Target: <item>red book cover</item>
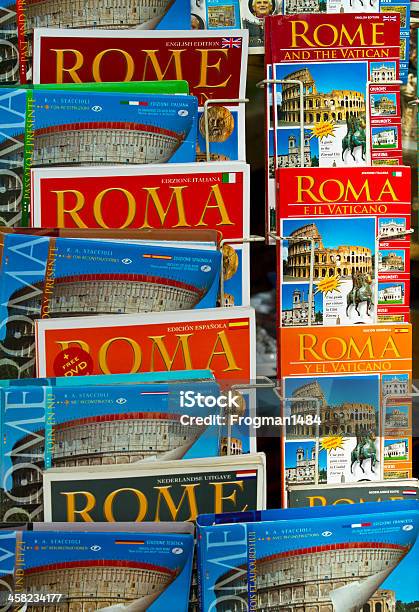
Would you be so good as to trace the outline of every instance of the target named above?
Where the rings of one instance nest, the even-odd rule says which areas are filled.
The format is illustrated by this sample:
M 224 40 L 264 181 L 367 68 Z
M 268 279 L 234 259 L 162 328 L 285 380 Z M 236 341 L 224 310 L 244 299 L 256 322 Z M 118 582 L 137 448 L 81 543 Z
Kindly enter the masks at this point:
M 162 313 L 148 313 L 146 317 L 120 315 L 79 318 L 45 319 L 36 321 L 36 349 L 37 373 L 38 377 L 62 375 L 71 376 L 95 374 L 125 373 L 200 369 L 204 366 L 214 372 L 216 379 L 234 380 L 240 383 L 254 379 L 256 374 L 255 353 L 255 330 L 254 311 L 248 308 L 238 307 L 209 310 Z
M 277 244 L 278 311 L 278 327 L 327 326 L 370 324 L 378 322 L 408 322 L 410 297 L 410 236 L 411 216 L 410 167 L 400 166 L 378 168 L 374 167 L 346 168 L 344 176 L 339 168 L 285 168 L 277 170 L 278 185 L 277 198 L 278 231 L 284 239 Z M 314 262 L 310 270 L 311 247 L 312 243 Z
M 397 84 L 400 74 L 400 16 L 396 14 L 339 14 L 310 14 L 266 17 L 268 36 L 265 41 L 266 53 L 266 76 L 283 82 L 267 88 L 266 107 L 267 123 L 266 127 L 267 199 L 267 231 L 275 231 L 275 167 L 328 167 L 349 168 L 355 166 L 398 165 L 402 162 L 401 147 L 400 93 Z M 300 95 L 305 100 L 301 118 L 300 112 Z

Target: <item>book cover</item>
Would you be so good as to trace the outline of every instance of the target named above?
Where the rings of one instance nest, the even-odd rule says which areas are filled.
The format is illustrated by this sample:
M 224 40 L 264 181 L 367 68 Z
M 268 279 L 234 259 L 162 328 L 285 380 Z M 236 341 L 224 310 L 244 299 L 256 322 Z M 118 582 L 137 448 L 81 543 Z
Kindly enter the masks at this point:
M 266 89 L 266 115 L 267 221 L 268 231 L 276 230 L 272 218 L 275 208 L 275 167 L 336 167 L 343 168 L 372 165 L 402 165 L 400 98 L 400 89 L 396 82 L 400 77 L 400 18 L 398 14 L 378 14 L 317 14 L 274 16 L 265 19 L 268 30 L 265 61 L 266 77 L 285 81 Z M 304 98 L 303 125 L 300 125 L 300 95 Z
M 280 345 L 288 348 L 281 350 L 279 355 L 282 383 L 282 415 L 284 419 L 284 434 L 282 442 L 282 464 L 283 504 L 286 498 L 286 488 L 293 484 L 328 484 L 408 478 L 412 477 L 412 415 L 411 374 L 412 344 L 410 323 L 376 325 L 293 328 L 281 328 L 280 333 Z
M 195 161 L 195 147 L 197 124 L 197 107 L 196 98 L 192 96 L 164 95 L 91 91 L 75 91 L 19 89 L 5 89 L 0 92 L 0 124 L 1 130 L 0 151 L 4 166 L 11 169 L 3 196 L 4 202 L 0 223 L 8 226 L 27 225 L 30 199 L 30 168 L 34 166 L 65 165 L 87 165 L 190 162 Z
M 199 119 L 197 147 L 197 161 L 206 160 L 205 124 L 203 113 L 205 100 L 240 99 L 245 98 L 248 48 L 248 33 L 243 30 L 230 30 L 228 34 L 214 31 L 197 31 L 190 34 L 180 31 L 87 30 L 62 30 L 35 28 L 34 41 L 34 83 L 54 83 L 77 82 L 183 79 L 189 82 L 191 94 L 197 96 L 199 107 Z M 216 102 L 208 107 L 210 161 L 245 160 L 245 104 Z
M 80 318 L 46 319 L 36 321 L 36 347 L 37 375 L 41 377 L 56 376 L 70 368 L 72 359 L 83 364 L 83 369 L 79 369 L 79 374 L 118 374 L 124 371 L 135 372 L 149 372 L 169 370 L 190 370 L 203 368 L 212 370 L 217 380 L 228 379 L 240 382 L 248 382 L 256 377 L 255 348 L 255 322 L 253 309 L 242 307 L 163 313 L 150 313 L 142 320 L 136 316 Z
M 31 173 L 32 188 L 31 215 L 32 225 L 38 227 L 78 228 L 165 229 L 179 228 L 214 229 L 221 233 L 224 240 L 238 240 L 249 236 L 250 213 L 249 198 L 249 167 L 241 162 L 214 162 L 194 165 L 181 164 L 159 165 L 122 167 L 34 168 Z M 249 274 L 249 244 L 237 244 L 233 242 L 223 246 L 224 283 L 225 305 L 248 306 L 250 301 Z
M 304 0 L 283 0 L 284 14 L 319 13 L 342 13 L 346 14 L 351 13 L 398 13 L 400 16 L 400 78 L 403 82 L 407 81 L 409 61 L 410 19 L 410 0 L 311 0 L 308 2 Z
M 265 456 L 258 454 L 167 462 L 151 462 L 147 465 L 135 466 L 84 469 L 48 470 L 44 473 L 44 512 L 46 521 L 82 522 L 101 521 L 109 522 L 122 521 L 174 521 L 195 520 L 199 514 L 216 509 L 222 512 L 263 509 L 265 502 Z
M 47 319 L 67 317 L 86 318 L 93 315 L 130 313 L 214 307 L 218 296 L 221 255 L 218 250 L 207 248 L 188 248 L 156 246 L 132 242 L 88 240 L 12 234 L 5 234 L 3 238 L 1 265 L 1 318 L 3 331 L 0 352 L 0 378 L 33 378 L 35 366 L 34 318 Z M 56 370 L 55 375 L 63 375 L 66 369 Z
M 155 460 L 163 461 L 223 456 L 229 454 L 244 454 L 255 450 L 255 439 L 251 440 L 249 426 L 237 424 L 229 428 L 223 422 L 223 416 L 229 408 L 230 395 L 222 392 L 215 381 L 195 382 L 183 381 L 182 383 L 94 385 L 66 387 L 54 386 L 26 386 L 10 387 L 3 390 L 1 422 L 2 457 L 1 466 L 2 520 L 30 515 L 35 520 L 40 520 L 42 511 L 42 472 L 50 468 L 76 468 L 84 466 L 138 465 Z M 248 412 L 245 398 L 236 391 L 231 397 L 240 407 L 236 413 L 245 416 Z
M 393 168 L 347 168 L 344 178 L 339 168 L 282 168 L 277 171 L 278 182 L 277 203 L 278 233 L 286 239 L 277 242 L 278 311 L 278 326 L 327 326 L 401 322 L 409 322 L 410 286 L 410 241 L 411 213 L 410 168 L 397 166 Z M 314 259 L 312 268 L 310 262 L 312 254 Z
M 52 611 L 77 608 L 81 605 L 91 610 L 111 611 L 120 610 L 144 610 L 156 612 L 173 607 L 173 601 L 177 602 L 178 610 L 187 610 L 193 558 L 194 540 L 192 534 L 176 534 L 156 532 L 89 532 L 60 530 L 56 531 L 3 531 L 0 535 L 2 554 L 0 566 L 2 589 L 2 610 L 6 611 L 24 608 L 30 612 L 46 607 Z
M 198 561 L 200 585 L 200 604 L 202 610 L 266 610 L 273 606 L 286 610 L 298 607 L 302 610 L 320 609 L 337 612 L 355 612 L 359 610 L 416 610 L 419 602 L 419 587 L 416 578 L 419 549 L 417 538 L 419 523 L 419 503 L 415 501 L 395 501 L 316 508 L 315 512 L 310 508 L 203 516 L 198 518 Z
M 307 485 L 291 485 L 288 490 L 288 507 L 292 508 L 309 507 L 319 507 L 342 504 L 353 504 L 369 502 L 377 502 L 403 500 L 419 500 L 419 481 L 416 479 L 407 479 L 398 481 L 364 482 L 348 484 L 318 485 L 314 488 Z

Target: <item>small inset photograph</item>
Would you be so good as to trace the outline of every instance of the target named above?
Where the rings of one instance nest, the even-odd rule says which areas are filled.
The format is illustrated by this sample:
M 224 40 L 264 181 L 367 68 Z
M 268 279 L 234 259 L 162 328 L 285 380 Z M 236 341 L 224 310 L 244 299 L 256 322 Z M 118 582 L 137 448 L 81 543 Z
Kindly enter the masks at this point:
M 397 114 L 397 102 L 395 93 L 388 93 L 384 94 L 370 94 L 370 107 L 372 116 L 393 116 Z
M 406 218 L 400 217 L 394 217 L 390 218 L 379 218 L 379 238 L 399 239 L 403 239 L 407 228 L 406 225 Z
M 378 253 L 378 272 L 403 272 L 405 269 L 405 250 L 385 249 L 380 249 Z
M 372 148 L 376 150 L 389 149 L 394 149 L 398 148 L 398 130 L 396 126 L 387 126 L 383 127 L 372 127 Z
M 287 485 L 292 484 L 305 484 L 314 483 L 315 479 L 316 463 L 318 463 L 319 483 L 327 483 L 327 453 L 324 451 L 316 452 L 316 444 L 314 440 L 305 441 L 298 441 L 286 442 L 285 447 L 285 463 L 286 479 Z
M 402 5 L 398 5 L 398 6 L 391 5 L 385 6 L 381 5 L 379 11 L 382 13 L 388 12 L 393 13 L 398 12 L 400 15 L 400 25 L 401 29 L 406 27 L 407 12 L 407 7 Z
M 387 406 L 386 410 L 385 419 L 385 428 L 388 430 L 403 429 L 407 429 L 409 426 L 409 422 L 410 406 Z
M 396 62 L 392 61 L 388 62 L 372 62 L 369 64 L 370 72 L 370 81 L 374 83 L 384 83 L 393 82 L 397 79 Z
M 277 164 L 277 168 L 297 167 L 301 166 L 301 155 L 303 152 L 304 160 L 304 167 L 319 167 L 319 146 L 317 138 L 310 138 L 310 133 L 306 130 L 304 134 L 304 140 L 303 149 L 301 152 L 300 139 L 300 131 L 296 128 L 279 128 L 277 131 L 277 144 L 276 142 Z M 270 179 L 274 177 L 275 169 L 275 164 L 274 153 L 275 149 L 274 136 L 274 130 L 270 130 L 269 135 L 269 153 L 270 157 L 269 164 Z
M 288 327 L 297 326 L 305 326 L 309 325 L 309 313 L 311 317 L 310 325 L 321 325 L 323 322 L 323 295 L 314 291 L 311 300 L 311 314 L 310 312 L 309 284 L 305 283 L 303 284 L 283 284 L 281 298 L 281 312 L 282 326 Z
M 381 384 L 381 390 L 384 405 L 390 401 L 394 402 L 395 398 L 406 397 L 410 392 L 409 374 L 390 374 L 382 375 Z
M 378 304 L 385 304 L 389 305 L 394 304 L 403 304 L 405 295 L 405 287 L 403 282 L 391 282 L 387 283 L 378 283 Z
M 402 439 L 392 439 L 384 441 L 384 462 L 407 461 L 409 458 L 409 443 L 407 437 Z

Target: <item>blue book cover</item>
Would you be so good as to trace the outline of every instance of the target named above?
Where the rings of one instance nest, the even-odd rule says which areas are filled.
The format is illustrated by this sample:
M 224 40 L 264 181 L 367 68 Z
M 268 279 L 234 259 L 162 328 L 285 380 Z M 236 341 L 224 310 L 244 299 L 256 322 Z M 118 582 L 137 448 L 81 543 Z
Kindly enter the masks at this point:
M 419 610 L 419 584 L 417 580 L 417 566 L 419 558 L 419 545 L 416 541 L 419 525 L 419 502 L 415 501 L 390 502 L 357 504 L 311 509 L 285 510 L 198 516 L 198 561 L 201 610 L 223 612 L 230 610 L 326 610 L 337 612 Z
M 140 164 L 194 162 L 196 158 L 197 118 L 197 99 L 193 96 L 142 94 L 132 92 L 74 91 L 13 89 L 0 90 L 0 150 L 3 167 L 10 167 L 11 174 L 2 197 L 4 203 L 1 224 L 9 226 L 27 225 L 31 193 L 30 176 L 30 167 L 90 165 Z
M 6 531 L 0 533 L 1 558 L 0 569 L 2 588 L 0 604 L 4 612 L 17 609 L 38 610 L 37 605 L 52 611 L 80 609 L 107 611 L 139 611 L 158 612 L 171 609 L 181 612 L 188 610 L 188 598 L 191 579 L 194 540 L 192 534 L 105 532 L 43 531 Z
M 84 377 L 70 375 L 53 378 L 9 379 L 0 379 L 0 388 L 7 388 L 11 386 L 66 386 L 70 387 L 100 385 L 130 384 L 168 382 L 178 382 L 194 380 L 210 380 L 215 378 L 211 370 L 182 370 L 174 371 L 152 372 L 147 372 L 124 374 L 91 375 Z
M 214 419 L 203 420 L 209 415 L 223 414 L 222 406 L 210 410 L 207 400 L 224 397 L 215 381 L 195 382 L 180 383 L 64 387 L 11 387 L 2 391 L 1 434 L 2 447 L 1 486 L 3 493 L 3 508 L 0 520 L 29 516 L 38 521 L 42 502 L 42 474 L 45 469 L 93 466 L 119 466 L 141 464 L 152 459 L 162 461 L 214 457 L 227 454 L 228 443 L 232 446 L 236 454 L 250 453 L 250 433 L 248 425 L 237 423 L 230 428 Z
M 142 312 L 183 310 L 214 307 L 218 297 L 221 255 L 217 249 L 162 247 L 142 244 L 67 238 L 10 234 L 3 236 L 3 247 L 1 263 L 0 316 L 2 324 L 0 356 L 0 378 L 28 378 L 34 375 L 34 319 L 105 314 L 137 314 Z

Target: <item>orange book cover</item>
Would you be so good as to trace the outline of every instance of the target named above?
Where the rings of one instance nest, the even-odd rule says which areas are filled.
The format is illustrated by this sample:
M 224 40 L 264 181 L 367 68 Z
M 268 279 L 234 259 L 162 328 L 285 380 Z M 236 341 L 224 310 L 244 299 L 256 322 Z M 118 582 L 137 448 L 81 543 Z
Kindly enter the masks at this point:
M 282 389 L 282 413 L 284 428 L 282 443 L 282 466 L 283 500 L 287 488 L 295 484 L 334 484 L 387 479 L 408 478 L 412 476 L 412 408 L 411 404 L 412 332 L 410 323 L 355 326 L 284 328 L 280 329 L 280 362 Z
M 213 371 L 216 378 L 247 382 L 256 376 L 255 352 L 255 331 L 254 310 L 243 307 L 232 307 L 206 310 L 159 313 L 148 313 L 146 317 L 126 315 L 78 318 L 45 319 L 36 321 L 36 355 L 38 376 L 74 376 L 94 374 L 125 373 L 199 369 L 204 366 Z

